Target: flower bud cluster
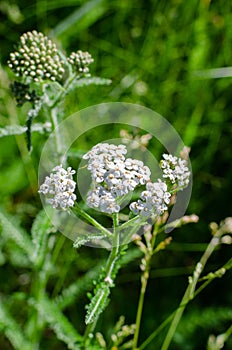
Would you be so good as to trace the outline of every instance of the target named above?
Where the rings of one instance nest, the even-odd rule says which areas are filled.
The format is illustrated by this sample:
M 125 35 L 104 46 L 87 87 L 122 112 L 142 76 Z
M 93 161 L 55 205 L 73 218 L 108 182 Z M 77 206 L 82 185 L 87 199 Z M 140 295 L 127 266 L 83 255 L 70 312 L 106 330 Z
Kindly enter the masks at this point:
M 158 179 L 158 182 L 153 183 L 149 181 L 146 185 L 146 190 L 141 193 L 140 198 L 137 202 L 130 203 L 130 208 L 132 212 L 136 215 L 140 215 L 144 217 L 152 216 L 152 214 L 159 215 L 163 214 L 165 210 L 169 208 L 166 206 L 170 203 L 170 199 L 171 195 L 168 191 L 166 183 Z
M 144 162 L 134 159 L 124 157 L 127 152 L 126 146 L 122 145 L 117 145 L 105 143 L 100 143 L 93 147 L 88 153 L 83 156 L 83 158 L 88 160 L 88 169 L 91 173 L 93 184 L 93 190 L 89 191 L 87 195 L 87 204 L 93 208 L 98 208 L 103 212 L 112 214 L 114 212 L 119 212 L 120 208 L 118 201 L 119 198 L 134 190 L 136 186 L 146 184 L 150 179 L 150 175 L 151 173 L 149 168 L 142 163 Z
M 35 90 L 30 91 L 30 87 L 29 84 L 24 84 L 20 82 L 16 81 L 14 81 L 11 85 L 11 90 L 14 95 L 17 102 L 17 106 L 21 106 L 26 102 L 30 102 L 34 103 L 39 101 L 39 97 L 36 93 Z
M 81 51 L 81 50 L 76 51 L 78 52 L 72 52 L 68 58 L 68 62 L 73 66 L 76 71 L 82 74 L 86 74 L 89 73 L 89 68 L 88 66 L 94 62 L 94 60 L 91 55 L 90 53 Z
M 64 63 L 61 59 L 58 53 L 56 46 L 49 38 L 45 36 L 41 33 L 34 30 L 34 31 L 25 33 L 20 37 L 20 41 L 19 45 L 18 50 L 10 54 L 10 58 L 8 62 L 8 65 L 18 77 L 27 77 L 36 82 L 40 82 L 46 80 L 61 82 L 65 71 L 64 67 Z
M 74 201 L 76 200 L 76 196 L 74 193 L 76 185 L 75 181 L 73 181 L 72 177 L 75 172 L 71 167 L 68 167 L 66 171 L 61 165 L 55 167 L 50 175 L 46 177 L 44 183 L 40 187 L 39 192 L 45 195 L 47 203 L 52 204 L 53 208 L 66 210 L 74 205 Z
M 164 154 L 163 155 L 164 160 L 161 160 L 161 168 L 163 172 L 163 178 L 165 178 L 169 179 L 171 183 L 176 185 L 179 191 L 186 187 L 189 183 L 190 176 L 190 172 L 187 165 L 188 165 L 186 160 L 177 157 L 172 155 Z

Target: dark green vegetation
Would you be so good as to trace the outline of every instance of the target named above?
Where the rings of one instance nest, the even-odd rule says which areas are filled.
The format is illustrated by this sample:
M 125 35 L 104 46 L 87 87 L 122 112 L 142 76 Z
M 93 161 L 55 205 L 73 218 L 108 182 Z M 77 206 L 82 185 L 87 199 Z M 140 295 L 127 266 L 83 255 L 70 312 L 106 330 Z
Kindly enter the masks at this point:
M 36 29 L 48 35 L 68 53 L 77 49 L 88 50 L 95 60 L 91 68 L 92 73 L 113 80 L 110 86 L 93 86 L 83 87 L 69 94 L 65 99 L 64 110 L 67 116 L 82 108 L 104 102 L 123 101 L 141 104 L 160 113 L 176 128 L 186 145 L 191 147 L 191 159 L 193 170 L 193 191 L 187 214 L 196 213 L 200 218 L 199 222 L 172 232 L 173 240 L 167 250 L 159 253 L 154 260 L 144 308 L 140 344 L 178 305 L 187 284 L 187 277 L 191 272 L 210 239 L 208 224 L 213 221 L 219 222 L 231 214 L 231 134 L 232 130 L 231 107 L 231 94 L 232 72 L 224 78 L 225 70 L 214 71 L 214 68 L 232 67 L 232 6 L 229 1 L 183 1 L 179 0 L 165 1 L 118 1 L 91 0 L 41 1 L 36 2 L 20 1 L 13 2 L 1 1 L 0 6 L 1 17 L 0 28 L 1 51 L 0 92 L 0 126 L 15 124 L 25 125 L 26 105 L 18 109 L 9 88 L 11 74 L 6 64 L 8 58 L 19 38 L 26 31 Z M 47 135 L 33 134 L 33 152 L 28 154 L 25 137 L 21 135 L 0 138 L 0 182 L 1 206 L 20 223 L 23 228 L 29 232 L 34 218 L 42 206 L 37 191 L 37 170 L 42 147 Z M 208 335 L 223 333 L 231 324 L 231 271 L 226 276 L 215 281 L 188 306 L 170 348 L 183 350 L 206 349 Z M 108 254 L 103 250 L 84 247 L 77 251 L 72 246 L 72 242 L 57 233 L 56 240 L 57 254 L 47 288 L 50 297 L 55 298 L 65 288 L 79 279 L 82 283 L 76 297 L 65 310 L 65 314 L 80 334 L 84 332 L 84 306 L 87 302 L 86 292 L 92 289 L 92 279 L 96 277 L 89 272 Z M 30 293 L 31 283 L 37 276 L 30 274 L 29 263 L 14 243 L 0 236 L 0 247 L 1 278 L 0 293 L 8 309 L 20 325 L 24 325 L 29 306 L 22 302 L 25 293 Z M 140 286 L 139 258 L 121 269 L 116 281 L 117 285 L 112 291 L 111 303 L 99 322 L 98 327 L 107 337 L 121 314 L 125 315 L 127 324 L 134 323 Z M 208 272 L 221 267 L 230 257 L 230 246 L 222 245 L 211 258 L 207 267 Z M 66 345 L 56 338 L 49 326 L 44 332 L 41 349 L 66 349 Z M 1 331 L 0 336 L 0 349 L 7 350 L 12 347 Z M 146 349 L 160 349 L 162 335 Z M 89 135 L 89 145 L 83 142 L 79 149 L 89 148 L 96 142 Z M 224 349 L 231 349 L 232 343 L 230 338 Z M 156 154 L 156 148 L 151 145 L 150 150 Z M 39 122 L 45 120 L 41 114 Z M 83 277 L 88 270 L 89 277 Z

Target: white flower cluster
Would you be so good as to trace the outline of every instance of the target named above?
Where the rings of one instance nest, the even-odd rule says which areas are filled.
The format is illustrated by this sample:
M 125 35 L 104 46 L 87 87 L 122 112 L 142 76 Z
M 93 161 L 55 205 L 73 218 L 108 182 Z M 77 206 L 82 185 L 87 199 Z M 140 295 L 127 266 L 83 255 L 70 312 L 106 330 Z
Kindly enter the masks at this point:
M 28 32 L 23 34 L 20 38 L 20 43 L 17 51 L 10 54 L 10 58 L 8 62 L 8 65 L 14 72 L 18 77 L 28 77 L 36 82 L 40 82 L 44 80 L 58 81 L 59 83 L 62 79 L 65 71 L 64 68 L 64 63 L 59 56 L 56 46 L 49 38 L 45 36 L 41 33 L 34 30 L 32 32 Z
M 68 208 L 73 206 L 76 199 L 76 195 L 74 193 L 76 185 L 75 181 L 73 181 L 72 177 L 75 172 L 71 167 L 68 167 L 66 171 L 61 165 L 55 167 L 49 177 L 47 176 L 44 182 L 40 187 L 39 192 L 45 195 L 47 203 L 50 203 L 53 207 L 53 208 L 66 210 Z
M 144 217 L 152 216 L 152 214 L 159 215 L 163 214 L 165 210 L 168 209 L 167 205 L 169 204 L 171 195 L 168 191 L 166 183 L 158 179 L 158 182 L 153 183 L 149 181 L 146 185 L 146 190 L 141 193 L 140 198 L 137 202 L 130 203 L 130 208 L 132 212 L 136 215 L 138 214 Z
M 67 60 L 79 73 L 85 73 L 83 74 L 89 73 L 89 65 L 94 62 L 94 60 L 89 52 L 84 52 L 80 50 L 76 51 L 78 52 L 72 52 Z
M 163 178 L 168 178 L 171 182 L 172 184 L 176 184 L 178 189 L 181 190 L 189 184 L 190 174 L 190 172 L 187 165 L 187 161 L 178 157 L 166 154 L 163 154 L 163 156 L 164 160 L 161 160 L 161 168 L 163 172 Z
M 93 208 L 98 208 L 103 212 L 110 213 L 119 212 L 120 208 L 118 201 L 119 198 L 134 190 L 136 186 L 146 184 L 150 179 L 150 175 L 151 173 L 149 168 L 142 163 L 144 162 L 134 159 L 124 157 L 127 152 L 126 146 L 122 145 L 117 145 L 105 143 L 100 143 L 93 147 L 88 153 L 83 156 L 83 158 L 88 160 L 88 170 L 90 171 L 93 182 L 93 190 L 89 191 L 87 195 L 87 204 Z

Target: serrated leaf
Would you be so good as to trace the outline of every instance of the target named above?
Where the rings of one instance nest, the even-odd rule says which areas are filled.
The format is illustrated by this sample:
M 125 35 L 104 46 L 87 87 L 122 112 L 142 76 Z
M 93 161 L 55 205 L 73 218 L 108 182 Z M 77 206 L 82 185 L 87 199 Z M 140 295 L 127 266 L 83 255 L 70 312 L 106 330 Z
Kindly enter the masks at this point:
M 41 212 L 39 212 L 35 219 L 33 223 L 31 232 L 32 234 L 32 240 L 35 247 L 35 249 L 33 255 L 33 259 L 35 262 L 37 266 L 39 266 L 43 263 L 47 248 L 47 240 L 48 234 L 52 228 L 51 222 L 46 213 L 43 209 Z
M 87 312 L 85 320 L 86 324 L 88 324 L 93 323 L 104 310 L 106 307 L 108 303 L 108 297 L 110 293 L 110 289 L 108 285 L 102 283 L 98 288 L 95 295 L 94 296 L 91 300 L 90 304 L 87 307 Z
M 42 318 L 46 321 L 56 334 L 57 338 L 64 342 L 67 345 L 68 349 L 75 350 L 81 350 L 81 348 L 78 344 L 82 343 L 82 336 L 77 332 L 73 326 L 63 314 L 58 307 L 55 302 L 50 300 L 45 296 L 36 303 L 33 299 L 31 302 L 37 309 L 40 313 Z
M 103 233 L 102 235 L 90 233 L 91 234 L 81 234 L 78 236 L 73 244 L 74 249 L 75 248 L 78 248 L 87 243 L 88 242 L 93 242 L 95 240 L 100 240 L 108 236 L 104 235 Z
M 90 85 L 110 85 L 112 81 L 109 79 L 102 78 L 98 77 L 84 77 L 86 78 L 82 78 L 74 80 L 70 86 L 69 85 L 68 92 L 69 92 L 75 89 L 76 88 L 82 87 Z
M 21 248 L 15 245 L 14 242 L 8 242 L 7 246 L 8 248 L 8 259 L 12 266 L 18 269 L 21 268 L 31 268 L 31 261 L 29 256 L 24 253 Z
M 50 122 L 46 122 L 44 123 L 34 123 L 31 128 L 31 131 L 34 132 L 39 132 L 40 134 L 44 134 L 46 132 L 51 132 L 52 128 L 52 126 Z
M 5 213 L 1 208 L 0 211 L 0 222 L 2 229 L 2 234 L 8 239 L 14 241 L 16 245 L 20 247 L 28 256 L 30 259 L 33 253 L 33 245 L 27 233 L 15 222 L 14 218 Z
M 17 322 L 14 320 L 5 307 L 4 303 L 0 299 L 0 329 L 5 335 L 11 343 L 14 349 L 17 350 L 31 350 L 31 345 L 28 340 L 24 337 L 22 329 L 18 326 Z
M 15 135 L 19 135 L 25 133 L 27 129 L 27 127 L 26 126 L 14 125 L 9 125 L 2 128 L 0 128 L 0 137 Z
M 3 137 L 8 136 L 19 135 L 23 134 L 27 131 L 27 127 L 26 126 L 14 125 L 8 125 L 3 128 L 0 128 L 0 138 Z M 37 124 L 32 125 L 31 130 L 33 132 L 45 133 L 46 132 L 51 130 L 51 129 L 50 125 L 46 123 L 45 124 L 39 123 L 35 123 Z

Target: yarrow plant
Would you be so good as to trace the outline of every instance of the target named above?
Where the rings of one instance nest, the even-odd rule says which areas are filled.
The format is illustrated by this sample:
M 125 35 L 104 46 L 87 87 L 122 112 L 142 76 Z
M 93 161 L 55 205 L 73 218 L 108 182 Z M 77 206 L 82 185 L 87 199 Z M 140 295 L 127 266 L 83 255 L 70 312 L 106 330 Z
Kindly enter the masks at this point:
M 122 252 L 126 249 L 126 245 L 138 231 L 149 223 L 153 223 L 167 211 L 170 203 L 171 195 L 187 186 L 189 182 L 190 172 L 186 161 L 173 156 L 163 155 L 166 163 L 161 162 L 161 170 L 163 170 L 163 177 L 155 182 L 151 182 L 151 170 L 140 160 L 126 157 L 127 149 L 125 145 L 117 145 L 105 143 L 101 143 L 96 145 L 82 157 L 87 162 L 86 166 L 91 175 L 91 183 L 90 188 L 87 194 L 86 202 L 88 206 L 112 217 L 112 231 L 104 228 L 92 217 L 80 208 L 80 204 L 74 202 L 76 198 L 74 193 L 75 183 L 70 177 L 76 172 L 69 167 L 67 171 L 60 166 L 54 168 L 51 174 L 40 187 L 39 192 L 45 196 L 48 203 L 52 204 L 54 208 L 64 210 L 68 207 L 87 220 L 94 226 L 99 229 L 99 235 L 91 237 L 91 233 L 86 235 L 84 240 L 82 235 L 76 239 L 73 245 L 77 247 L 82 243 L 96 239 L 100 239 L 106 237 L 111 243 L 111 252 L 103 274 L 99 279 L 95 294 L 92 298 L 87 310 L 86 321 L 87 324 L 93 325 L 107 304 L 110 288 L 114 285 L 114 281 L 118 268 L 119 259 Z M 140 199 L 129 204 L 129 213 L 127 222 L 121 222 L 119 215 L 122 209 L 121 205 L 124 201 L 127 195 L 133 193 L 135 189 L 140 191 Z M 169 166 L 169 161 L 173 163 L 173 158 L 175 161 L 174 167 Z
M 145 293 L 150 273 L 151 260 L 153 255 L 166 248 L 171 243 L 171 236 L 156 244 L 157 235 L 164 230 L 168 215 L 168 210 L 175 200 L 177 191 L 182 191 L 189 185 L 191 173 L 186 159 L 168 154 L 163 154 L 160 166 L 162 175 L 155 182 L 151 182 L 151 170 L 140 160 L 126 157 L 127 149 L 125 145 L 117 145 L 106 143 L 98 143 L 82 157 L 91 176 L 91 185 L 86 197 L 86 203 L 88 207 L 112 218 L 112 229 L 105 228 L 91 215 L 81 208 L 81 203 L 77 203 L 74 191 L 76 186 L 71 176 L 76 172 L 69 167 L 67 171 L 60 166 L 54 168 L 51 174 L 41 186 L 39 192 L 45 196 L 48 203 L 52 204 L 55 209 L 67 210 L 67 207 L 99 230 L 97 234 L 88 233 L 78 236 L 73 246 L 77 248 L 81 245 L 95 240 L 99 243 L 105 237 L 110 244 L 104 246 L 111 250 L 108 259 L 95 285 L 94 293 L 90 297 L 90 302 L 87 307 L 86 322 L 87 326 L 84 338 L 84 348 L 88 349 L 92 341 L 92 336 L 97 320 L 108 304 L 110 290 L 114 285 L 116 276 L 121 264 L 123 253 L 127 250 L 129 241 L 134 240 L 143 255 L 141 262 L 141 287 L 135 324 L 128 328 L 130 332 L 126 332 L 127 326 L 117 334 L 133 335 L 133 339 L 127 341 L 127 347 L 134 350 L 138 349 L 139 334 Z M 194 296 L 196 286 L 207 260 L 215 247 L 215 242 L 213 238 L 208 249 L 203 255 L 194 272 L 193 277 L 189 278 L 189 285 L 181 303 L 181 311 Z M 163 344 L 162 350 L 167 350 L 182 313 L 178 308 Z M 176 227 L 191 223 L 197 222 L 199 218 L 195 215 L 181 217 L 167 226 Z M 216 224 L 214 235 L 219 236 L 230 230 L 229 218 L 221 224 L 220 229 Z M 106 348 L 106 343 L 101 333 L 96 333 L 96 339 L 100 345 Z M 153 338 L 152 334 L 139 348 L 144 349 Z M 140 197 L 135 201 L 130 201 L 132 194 Z M 227 270 L 221 271 L 212 276 L 212 280 Z M 118 339 L 115 335 L 113 338 L 117 344 Z M 223 236 L 224 241 L 229 236 Z M 143 232 L 144 238 L 140 237 Z M 127 204 L 125 211 L 125 200 Z
M 122 349 L 144 350 L 170 322 L 161 350 L 167 350 L 186 306 L 205 286 L 216 278 L 222 277 L 232 266 L 232 259 L 215 271 L 202 276 L 205 265 L 216 247 L 222 244 L 231 244 L 232 218 L 227 218 L 219 224 L 211 223 L 210 227 L 213 237 L 188 280 L 188 286 L 177 311 L 170 315 L 143 343 L 139 345 L 139 336 L 146 291 L 154 255 L 163 250 L 171 243 L 172 237 L 166 235 L 166 228 L 172 228 L 199 221 L 196 215 L 187 215 L 168 223 L 169 210 L 178 199 L 177 192 L 182 191 L 190 184 L 191 173 L 188 162 L 188 151 L 186 147 L 179 155 L 163 154 L 160 164 L 160 176 L 153 181 L 151 169 L 140 160 L 128 157 L 129 146 L 133 153 L 138 148 L 143 152 L 152 138 L 151 134 L 140 135 L 140 131 L 134 131 L 134 135 L 125 130 L 120 131 L 121 140 L 128 146 L 105 143 L 98 143 L 83 155 L 83 150 L 64 153 L 64 148 L 61 130 L 57 127 L 64 117 L 65 106 L 61 104 L 68 94 L 74 89 L 91 84 L 99 85 L 110 84 L 110 80 L 91 76 L 90 67 L 94 60 L 89 52 L 78 50 L 66 56 L 49 37 L 35 30 L 22 35 L 15 51 L 10 54 L 8 65 L 14 76 L 11 89 L 19 107 L 26 103 L 27 117 L 23 125 L 10 125 L 0 130 L 2 136 L 26 133 L 28 149 L 32 150 L 32 132 L 39 132 L 46 135 L 52 132 L 52 155 L 48 154 L 48 161 L 52 157 L 56 165 L 44 179 L 38 191 L 52 209 L 48 212 L 52 213 L 52 221 L 48 218 L 44 209 L 38 213 L 33 223 L 29 234 L 9 215 L 0 209 L 1 234 L 0 249 L 6 241 L 15 244 L 16 250 L 8 254 L 11 261 L 29 272 L 19 275 L 20 290 L 6 296 L 0 295 L 0 330 L 10 342 L 15 350 L 34 350 L 44 346 L 53 347 L 53 340 L 43 339 L 47 327 L 53 331 L 58 340 L 64 342 L 68 349 L 77 350 Z M 99 317 L 108 305 L 111 290 L 115 285 L 118 269 L 136 259 L 140 258 L 141 286 L 135 318 L 135 324 L 127 325 L 124 317 L 120 317 L 112 332 L 110 340 L 106 340 L 100 332 L 94 333 Z M 64 246 L 65 238 L 56 236 L 56 228 L 51 223 L 54 218 L 63 224 L 75 234 L 73 246 L 76 249 L 85 244 L 101 247 L 109 251 L 107 262 L 101 260 L 85 274 L 81 270 L 81 275 L 70 284 L 61 289 L 64 279 L 57 263 L 59 253 L 62 252 L 62 265 L 70 267 L 69 252 Z M 94 283 L 94 291 L 87 294 L 90 300 L 86 308 L 86 329 L 83 335 L 79 333 L 62 311 L 76 301 L 77 297 L 91 287 Z M 79 175 L 85 167 L 89 173 L 91 181 L 84 200 L 80 199 L 74 175 Z M 209 350 L 220 348 L 231 332 L 230 328 L 222 336 L 210 338 Z M 82 155 L 84 166 L 75 171 L 71 166 L 73 153 L 77 159 Z M 82 225 L 74 225 L 70 218 L 82 219 Z M 52 291 L 50 281 L 60 274 Z M 4 264 L 4 248 L 0 253 L 0 263 Z M 19 324 L 18 310 L 24 321 Z M 34 118 L 38 118 L 38 123 L 34 123 Z M 202 285 L 197 289 L 199 280 Z M 33 172 L 32 166 L 27 172 Z M 41 113 L 43 118 L 40 124 Z

